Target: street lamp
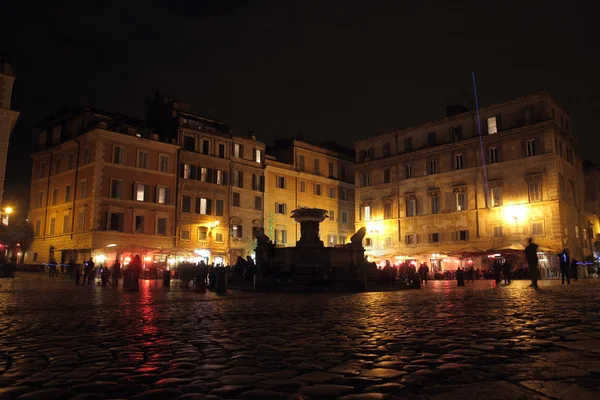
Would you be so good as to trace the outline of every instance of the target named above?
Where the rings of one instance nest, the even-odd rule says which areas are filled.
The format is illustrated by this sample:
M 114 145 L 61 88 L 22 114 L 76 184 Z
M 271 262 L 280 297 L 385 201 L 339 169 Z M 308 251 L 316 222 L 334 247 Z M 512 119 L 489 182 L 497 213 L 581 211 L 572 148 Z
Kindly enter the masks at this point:
M 13 213 L 14 209 L 10 206 L 7 206 L 3 208 L 1 213 L 1 223 L 6 226 L 8 225 L 9 221 L 9 215 Z

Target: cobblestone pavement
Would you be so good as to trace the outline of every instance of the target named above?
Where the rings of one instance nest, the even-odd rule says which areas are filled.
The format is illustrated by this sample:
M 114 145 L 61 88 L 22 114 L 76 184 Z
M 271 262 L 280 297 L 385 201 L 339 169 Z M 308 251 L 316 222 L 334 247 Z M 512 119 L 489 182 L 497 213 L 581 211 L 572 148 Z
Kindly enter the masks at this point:
M 75 287 L 67 278 L 51 279 L 40 274 L 22 274 L 15 280 L 0 280 L 0 399 L 9 399 L 211 399 L 228 398 L 251 399 L 448 399 L 598 399 L 600 386 L 600 280 L 585 280 L 563 286 L 557 281 L 542 281 L 538 292 L 527 287 L 527 282 L 518 281 L 507 287 L 482 280 L 459 289 L 454 282 L 430 282 L 424 290 L 352 294 L 260 294 L 232 292 L 224 296 L 161 289 L 158 282 L 144 282 L 139 293 L 123 292 L 121 288 Z

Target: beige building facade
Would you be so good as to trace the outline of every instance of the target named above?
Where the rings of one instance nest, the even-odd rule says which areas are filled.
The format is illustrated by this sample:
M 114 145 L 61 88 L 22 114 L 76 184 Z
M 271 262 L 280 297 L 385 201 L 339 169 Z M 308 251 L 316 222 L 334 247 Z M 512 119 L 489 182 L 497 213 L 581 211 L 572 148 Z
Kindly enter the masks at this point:
M 11 64 L 7 63 L 0 56 L 0 205 L 2 205 L 2 196 L 4 189 L 5 174 L 9 143 L 9 139 L 19 116 L 18 112 L 11 109 L 11 105 L 12 91 L 15 79 Z
M 268 156 L 265 168 L 265 233 L 277 246 L 294 246 L 300 237 L 299 226 L 290 216 L 292 210 L 300 208 L 320 208 L 328 211 L 328 218 L 320 226 L 321 239 L 325 245 L 331 247 L 346 244 L 354 232 L 354 187 L 353 183 L 354 167 L 353 152 L 341 147 L 316 146 L 300 140 L 279 139 L 274 142 L 274 146 L 267 150 Z
M 39 151 L 32 155 L 33 163 L 29 220 L 34 228 L 35 238 L 32 246 L 26 257 L 27 263 L 46 263 L 53 259 L 63 263 L 72 258 L 80 262 L 94 256 L 97 262 L 139 249 L 166 249 L 174 247 L 175 229 L 175 199 L 177 160 L 177 146 L 160 141 L 158 136 L 142 128 L 139 121 L 94 110 L 86 106 L 79 110 L 68 110 L 41 123 L 38 146 Z
M 463 110 L 452 110 L 447 117 L 437 121 L 375 137 L 356 143 L 357 160 L 356 183 L 356 228 L 366 227 L 365 245 L 370 259 L 396 262 L 407 258 L 425 261 L 440 269 L 456 269 L 456 260 L 447 259 L 448 254 L 470 247 L 491 251 L 526 244 L 527 238 L 532 237 L 548 254 L 568 247 L 575 257 L 581 260 L 589 251 L 582 238 L 590 232 L 583 211 L 584 188 L 582 160 L 576 154 L 567 111 L 545 92 L 535 94 L 482 109 L 479 113 Z

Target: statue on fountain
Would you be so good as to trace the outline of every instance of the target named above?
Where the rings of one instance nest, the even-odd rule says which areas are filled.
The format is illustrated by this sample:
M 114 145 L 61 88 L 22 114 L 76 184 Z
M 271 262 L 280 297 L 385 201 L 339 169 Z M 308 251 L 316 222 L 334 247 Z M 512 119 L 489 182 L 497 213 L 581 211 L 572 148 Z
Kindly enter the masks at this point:
M 350 243 L 346 245 L 347 247 L 358 248 L 363 248 L 362 244 L 363 240 L 366 235 L 366 229 L 365 227 L 361 227 L 350 239 Z
M 319 237 L 319 225 L 328 217 L 327 210 L 314 208 L 303 208 L 301 209 L 293 210 L 291 216 L 296 222 L 300 224 L 301 236 L 299 241 L 297 241 L 297 245 L 304 246 L 324 246 L 324 244 Z

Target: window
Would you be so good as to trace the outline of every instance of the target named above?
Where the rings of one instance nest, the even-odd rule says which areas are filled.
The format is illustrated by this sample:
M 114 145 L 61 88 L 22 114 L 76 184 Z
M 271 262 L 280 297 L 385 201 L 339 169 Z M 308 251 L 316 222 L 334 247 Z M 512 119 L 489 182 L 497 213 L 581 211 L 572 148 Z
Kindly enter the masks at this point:
M 467 241 L 468 239 L 468 230 L 457 230 L 459 231 L 455 232 L 456 238 L 456 240 L 461 241 Z
M 411 179 L 413 176 L 413 172 L 412 165 L 405 165 L 404 168 L 404 178 L 407 179 Z
M 77 230 L 79 231 L 83 231 L 85 226 L 85 213 L 84 211 L 80 211 L 78 214 L 77 221 Z
M 46 173 L 46 170 L 47 164 L 44 162 L 40 164 L 40 178 L 41 178 L 45 177 Z
M 184 150 L 191 151 L 195 151 L 195 137 L 190 135 L 185 135 L 183 141 L 184 139 L 183 146 Z
M 335 177 L 334 168 L 334 164 L 331 162 L 329 162 L 328 165 L 328 175 L 330 178 L 334 178 Z
M 84 198 L 87 197 L 87 179 L 80 181 L 80 198 Z
M 203 198 L 196 198 L 196 213 L 198 214 L 207 215 L 211 215 L 212 211 L 212 201 L 211 199 Z
M 405 152 L 409 152 L 413 150 L 412 142 L 412 138 L 404 138 L 404 150 Z
M 370 173 L 363 173 L 362 176 L 362 186 L 369 186 L 371 183 L 371 177 Z
M 335 220 L 335 214 L 334 210 L 329 210 L 328 214 L 329 218 L 330 221 L 334 222 Z
M 67 185 L 65 189 L 65 202 L 69 202 L 71 199 L 71 185 Z
M 528 107 L 529 108 L 525 108 L 523 111 L 524 116 L 525 124 L 528 125 L 532 123 L 532 108 Z
M 235 143 L 237 144 L 234 144 L 234 157 L 239 158 L 243 158 L 243 145 L 239 144 Z
M 207 241 L 208 235 L 208 228 L 206 227 L 199 227 L 197 231 L 197 241 Z
M 200 181 L 205 182 L 209 182 L 210 179 L 209 174 L 209 169 L 205 167 L 200 167 Z M 184 177 L 185 175 L 185 170 L 184 172 Z
M 226 176 L 227 175 L 224 171 L 220 170 L 216 170 L 215 181 L 213 182 L 219 185 L 227 185 L 227 181 Z
M 456 142 L 462 140 L 462 125 L 457 125 L 457 126 L 449 128 L 450 138 L 450 140 Z
M 320 163 L 319 159 L 314 158 L 314 174 L 316 175 L 320 175 Z
M 405 235 L 405 244 L 408 245 L 412 245 L 417 244 L 417 235 L 415 234 L 407 234 L 409 235 Z
M 462 211 L 467 210 L 467 193 L 465 192 L 458 192 L 460 193 L 456 193 L 456 205 L 457 211 Z
M 336 243 L 336 235 L 334 234 L 328 234 L 327 237 L 327 243 L 328 247 L 333 247 Z
M 387 236 L 385 237 L 384 248 L 389 248 L 393 247 L 392 241 L 392 237 L 391 236 Z
M 135 186 L 134 199 L 134 200 L 138 201 L 142 201 L 146 202 L 150 200 L 149 190 L 150 188 L 149 184 L 135 183 L 134 188 Z
M 255 210 L 262 210 L 262 197 L 259 196 L 255 196 L 254 207 Z
M 215 242 L 218 243 L 222 243 L 223 241 L 223 234 L 221 233 L 216 233 L 215 236 Z
M 497 207 L 502 205 L 502 188 L 500 187 L 496 187 L 491 189 L 491 194 L 490 192 L 491 198 L 491 203 L 492 207 Z
M 315 195 L 319 195 L 320 197 L 321 193 L 321 185 L 315 183 L 314 186 L 314 193 Z
M 429 235 L 429 239 L 430 243 L 436 243 L 440 242 L 441 234 L 437 232 L 433 233 L 430 233 Z
M 116 164 L 125 165 L 125 148 L 121 146 L 115 145 L 113 147 L 113 163 Z
M 372 246 L 372 242 L 371 238 L 365 238 L 364 241 L 364 247 L 370 247 Z
M 189 241 L 191 237 L 190 230 L 188 229 L 182 229 L 181 232 L 181 240 Z
M 166 235 L 167 229 L 167 218 L 165 217 L 158 217 L 157 220 L 157 228 L 156 230 L 157 234 L 164 235 Z
M 441 210 L 441 204 L 440 197 L 439 195 L 435 195 L 430 197 L 431 201 L 431 214 L 439 214 Z
M 111 179 L 111 188 L 110 197 L 116 199 L 122 199 L 123 197 L 123 181 L 119 179 Z
M 60 172 L 60 167 L 62 159 L 59 157 L 58 156 L 55 162 L 55 174 L 59 174 Z
M 110 230 L 122 232 L 123 230 L 124 213 L 109 212 L 108 217 L 107 230 Z
M 432 175 L 433 174 L 437 174 L 438 172 L 438 161 L 434 159 L 432 160 L 430 160 L 428 164 L 428 173 Z
M 416 214 L 416 200 L 414 197 L 410 197 L 405 199 L 406 211 L 406 216 L 409 217 L 414 217 Z
M 167 187 L 161 186 L 157 186 L 156 191 L 156 202 L 160 204 L 169 204 L 170 202 L 170 195 L 169 190 Z
M 303 155 L 299 155 L 299 169 L 300 171 L 304 171 L 305 169 L 305 156 Z
M 363 220 L 366 221 L 370 221 L 371 219 L 371 206 L 364 206 L 363 209 Z
M 277 176 L 276 179 L 276 187 L 281 189 L 285 189 L 285 177 L 281 176 Z
M 55 234 L 56 222 L 56 218 L 54 217 L 53 216 L 50 220 L 49 233 L 50 235 L 54 235 Z
M 264 191 L 264 176 L 254 175 L 253 174 L 252 189 L 255 190 L 260 191 Z
M 210 143 L 208 140 L 204 139 L 203 141 L 202 139 L 202 154 L 207 155 L 211 154 L 210 153 Z
M 428 144 L 431 148 L 432 147 L 436 146 L 437 142 L 436 137 L 436 132 L 429 132 L 428 135 Z
M 187 195 L 183 195 L 182 198 L 182 206 L 181 208 L 183 213 L 191 213 L 191 196 Z
M 52 192 L 52 201 L 51 203 L 53 206 L 57 204 L 58 202 L 58 188 L 54 188 Z
M 262 163 L 262 151 L 259 149 L 254 149 L 253 156 L 253 161 L 257 162 L 258 163 Z
M 287 242 L 287 231 L 285 229 L 281 229 L 280 232 L 280 244 L 285 245 Z
M 232 174 L 232 183 L 231 181 L 232 186 L 240 188 L 243 188 L 243 172 L 241 171 L 233 171 Z
M 536 154 L 536 152 L 535 139 L 530 139 L 526 141 L 526 156 L 530 157 L 531 156 L 535 156 Z
M 541 189 L 541 183 L 539 182 L 529 182 L 528 184 L 529 202 L 537 202 L 542 200 Z
M 503 238 L 504 236 L 503 231 L 503 227 L 501 226 L 495 226 L 493 229 L 493 237 L 496 238 Z
M 342 212 L 341 215 L 341 223 L 347 224 L 348 222 L 348 216 L 347 212 Z
M 192 166 L 189 164 L 183 164 L 182 176 L 180 176 L 184 179 L 191 179 L 192 177 Z
M 162 172 L 168 173 L 169 171 L 169 161 L 170 159 L 168 155 L 161 155 L 163 154 L 159 155 L 159 171 Z
M 498 161 L 498 148 L 496 147 L 490 147 L 489 150 L 489 157 L 488 161 L 490 164 L 497 163 Z
M 75 164 L 74 155 L 72 154 L 68 156 L 68 170 L 70 170 L 74 168 L 75 167 L 74 164 Z
M 44 192 L 37 192 L 36 197 L 36 203 L 35 201 L 36 208 L 40 208 L 43 207 Z
M 218 216 L 223 216 L 224 214 L 224 201 L 222 200 L 216 200 L 216 204 L 215 215 Z
M 280 203 L 276 202 L 275 205 L 275 213 L 282 214 L 286 214 L 286 209 L 287 207 L 285 203 Z
M 339 244 L 343 244 L 342 245 L 347 243 L 347 237 L 345 236 L 339 236 Z
M 89 147 L 86 147 L 83 149 L 82 164 L 86 164 L 89 163 Z
M 218 146 L 218 157 L 221 158 L 225 158 L 225 144 L 220 143 Z
M 300 192 L 306 192 L 306 182 L 304 181 L 300 181 Z
M 243 236 L 242 226 L 241 224 L 239 225 L 232 225 L 231 234 L 232 238 L 242 238 Z
M 64 214 L 63 217 L 63 228 L 62 233 L 64 234 L 69 232 L 69 214 Z
M 240 207 L 240 193 L 237 192 L 233 192 L 232 197 L 232 205 L 235 207 Z
M 36 220 L 35 224 L 34 233 L 35 236 L 40 236 L 41 224 L 41 220 Z
M 497 121 L 496 116 L 487 118 L 487 122 L 488 134 L 494 134 L 498 132 Z
M 389 168 L 385 168 L 383 172 L 383 177 L 384 183 L 390 183 L 391 179 L 391 172 Z
M 387 202 L 383 204 L 383 209 L 384 219 L 393 219 L 392 204 L 391 202 Z
M 460 170 L 464 168 L 464 159 L 462 154 L 455 154 L 455 168 L 456 170 Z
M 348 193 L 347 189 L 343 188 L 340 191 L 340 197 L 339 195 L 340 200 L 347 201 L 348 199 Z
M 543 236 L 543 223 L 541 222 L 533 222 L 531 225 L 531 232 L 532 236 Z
M 391 147 L 389 142 L 383 144 L 383 156 L 386 157 L 390 156 L 391 152 Z
M 335 198 L 336 191 L 334 187 L 329 187 L 328 190 L 329 194 L 329 198 Z
M 346 179 L 346 166 L 344 165 L 339 165 L 339 179 L 344 180 Z
M 148 152 L 144 151 L 139 151 L 138 149 L 137 156 L 137 160 L 136 164 L 138 168 L 142 168 L 147 169 L 148 167 Z
M 134 232 L 137 233 L 144 233 L 145 221 L 145 216 L 143 215 L 136 215 L 135 217 L 135 221 Z

